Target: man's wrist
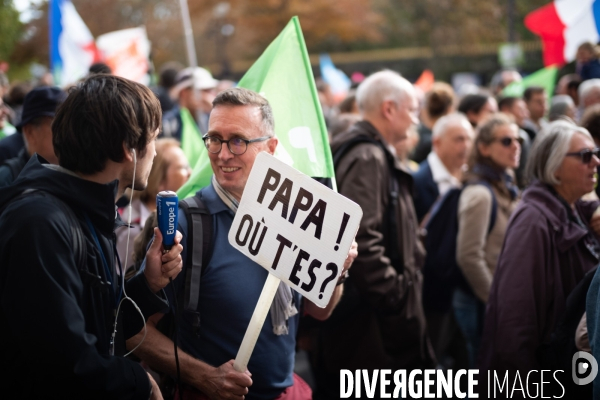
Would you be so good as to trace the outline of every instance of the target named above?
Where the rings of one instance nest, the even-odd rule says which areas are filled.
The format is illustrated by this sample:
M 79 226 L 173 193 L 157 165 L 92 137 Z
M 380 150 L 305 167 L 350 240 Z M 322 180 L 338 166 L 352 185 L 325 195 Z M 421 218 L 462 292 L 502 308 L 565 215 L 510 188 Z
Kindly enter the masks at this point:
M 158 285 L 156 285 L 152 284 L 152 282 L 146 274 L 147 273 L 147 269 L 144 269 L 143 275 L 145 280 L 146 284 L 151 292 L 155 294 L 159 292 L 159 291 L 163 288 Z
M 340 277 L 337 282 L 336 285 L 337 286 L 341 285 L 345 282 L 349 275 L 347 269 Z

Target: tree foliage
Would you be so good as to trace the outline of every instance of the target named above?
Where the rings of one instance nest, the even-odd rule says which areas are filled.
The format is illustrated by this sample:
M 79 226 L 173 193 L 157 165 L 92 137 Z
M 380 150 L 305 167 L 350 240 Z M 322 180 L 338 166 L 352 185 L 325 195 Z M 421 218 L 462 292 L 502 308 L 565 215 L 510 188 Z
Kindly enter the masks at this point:
M 255 59 L 276 36 L 294 14 L 299 16 L 309 52 L 330 52 L 377 48 L 402 47 L 430 47 L 435 53 L 451 46 L 502 42 L 508 39 L 507 22 L 508 0 L 313 0 L 188 0 L 193 28 L 198 61 L 200 65 L 219 63 L 225 59 L 229 61 Z M 185 44 L 178 0 L 71 0 L 94 36 L 116 30 L 145 25 L 152 45 L 153 57 L 156 66 L 172 59 L 186 64 Z M 28 22 L 25 38 L 11 57 L 21 63 L 29 59 L 48 63 L 48 29 L 47 2 L 39 5 L 39 18 Z M 515 27 L 518 40 L 530 40 L 535 37 L 522 25 L 526 13 L 546 4 L 549 0 L 515 0 Z M 6 31 L 14 37 L 17 30 L 0 21 L 0 32 Z M 8 0 L 0 0 L 3 7 L 0 12 L 2 18 Z M 10 49 L 1 46 L 0 56 Z M 14 24 L 17 19 L 13 17 L 10 23 Z M 0 34 L 3 40 L 8 36 Z
M 19 20 L 19 12 L 15 9 L 11 0 L 0 0 L 0 60 L 7 60 L 10 56 L 14 48 L 22 33 L 23 28 L 22 24 Z

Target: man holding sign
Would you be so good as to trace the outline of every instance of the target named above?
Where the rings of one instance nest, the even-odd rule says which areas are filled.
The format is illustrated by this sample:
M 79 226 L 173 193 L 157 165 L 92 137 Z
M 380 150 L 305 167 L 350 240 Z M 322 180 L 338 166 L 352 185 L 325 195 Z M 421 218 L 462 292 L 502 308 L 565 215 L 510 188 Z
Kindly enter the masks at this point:
M 233 362 L 268 274 L 264 268 L 252 261 L 230 244 L 228 235 L 254 162 L 260 152 L 273 154 L 278 142 L 274 134 L 273 114 L 269 103 L 260 95 L 247 89 L 235 88 L 220 93 L 213 102 L 208 134 L 204 138 L 214 174 L 211 185 L 199 191 L 195 197 L 204 203 L 213 221 L 212 250 L 212 257 L 203 269 L 197 311 L 202 321 L 198 329 L 194 329 L 193 323 L 185 317 L 178 319 L 179 359 L 185 397 L 199 399 L 271 399 L 279 398 L 312 399 L 309 386 L 293 373 L 296 340 L 295 339 L 302 297 L 285 285 L 280 285 L 264 325 L 245 373 L 234 371 Z M 156 324 L 163 316 L 157 314 L 149 321 L 147 339 L 135 353 L 154 368 L 175 376 L 176 368 L 173 342 L 156 329 Z M 326 308 L 320 308 L 306 299 L 302 305 L 302 311 L 322 321 L 329 316 L 342 295 L 343 285 L 337 285 Z M 185 244 L 189 232 L 184 213 L 180 208 L 179 222 Z M 353 246 L 343 267 L 345 272 L 356 256 L 356 250 Z M 175 283 L 177 292 L 184 289 L 185 271 Z M 185 264 L 187 259 L 197 248 L 184 248 L 182 255 Z M 201 240 L 194 240 L 194 247 L 203 245 Z

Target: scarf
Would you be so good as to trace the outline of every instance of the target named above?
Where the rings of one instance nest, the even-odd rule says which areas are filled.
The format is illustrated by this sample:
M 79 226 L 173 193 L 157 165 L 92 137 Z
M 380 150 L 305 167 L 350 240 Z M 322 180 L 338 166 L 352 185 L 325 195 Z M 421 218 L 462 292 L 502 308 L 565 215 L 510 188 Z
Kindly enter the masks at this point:
M 270 308 L 271 321 L 273 326 L 273 331 L 275 335 L 285 335 L 289 334 L 287 320 L 298 313 L 297 309 L 294 304 L 291 288 L 283 282 L 280 282 L 278 289 L 273 302 Z M 224 202 L 227 207 L 235 213 L 237 212 L 240 203 L 218 183 L 214 175 L 213 174 L 212 183 L 218 196 Z
M 519 193 L 519 189 L 515 184 L 513 178 L 507 173 L 503 170 L 499 170 L 489 165 L 481 163 L 479 163 L 474 166 L 472 171 L 473 173 L 490 182 L 502 182 L 507 189 L 510 195 L 512 200 L 516 199 Z

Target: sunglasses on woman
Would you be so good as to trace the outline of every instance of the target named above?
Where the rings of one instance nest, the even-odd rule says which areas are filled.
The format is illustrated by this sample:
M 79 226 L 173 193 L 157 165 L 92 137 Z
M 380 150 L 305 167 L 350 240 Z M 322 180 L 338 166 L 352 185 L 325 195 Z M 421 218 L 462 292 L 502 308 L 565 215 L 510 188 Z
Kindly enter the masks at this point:
M 567 153 L 566 156 L 570 156 L 577 157 L 581 158 L 582 163 L 584 164 L 588 164 L 592 161 L 592 156 L 597 156 L 595 157 L 600 158 L 600 151 L 599 147 L 594 149 L 585 149 L 578 152 Z
M 506 137 L 500 138 L 496 138 L 492 141 L 496 142 L 494 141 L 500 142 L 500 144 L 504 147 L 509 147 L 512 145 L 513 141 L 518 142 L 521 146 L 523 143 L 523 139 L 520 137 L 516 138 L 510 137 Z

